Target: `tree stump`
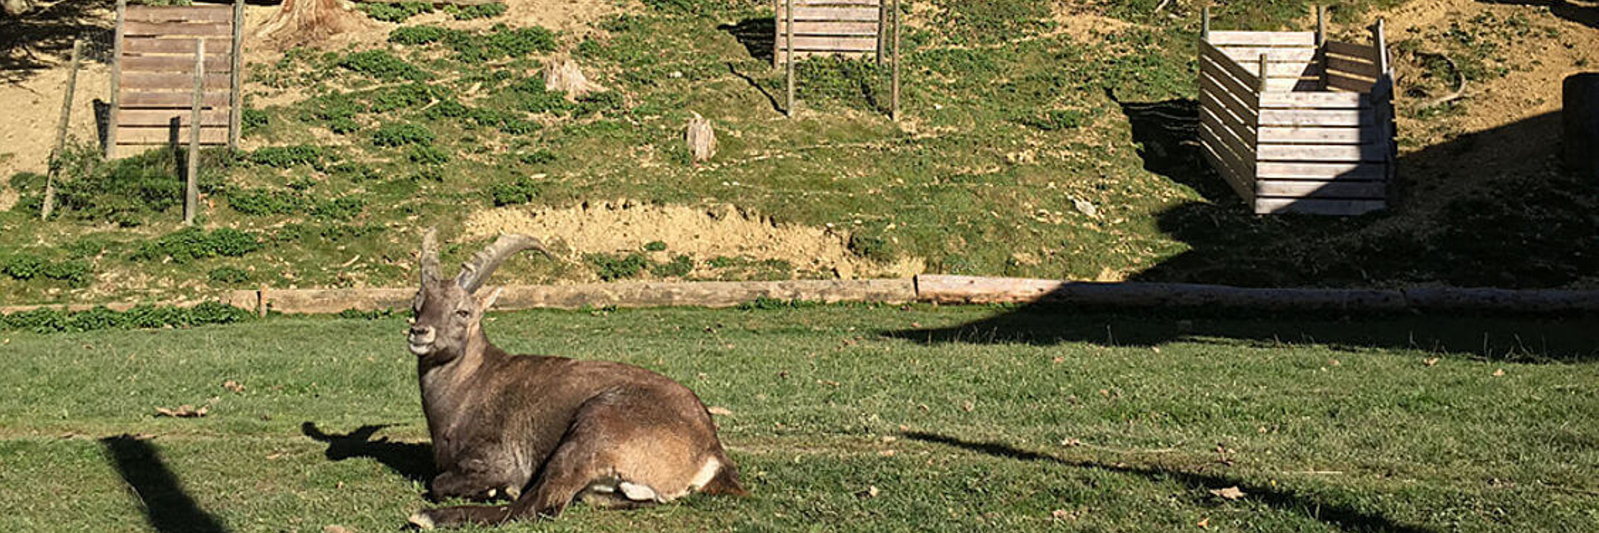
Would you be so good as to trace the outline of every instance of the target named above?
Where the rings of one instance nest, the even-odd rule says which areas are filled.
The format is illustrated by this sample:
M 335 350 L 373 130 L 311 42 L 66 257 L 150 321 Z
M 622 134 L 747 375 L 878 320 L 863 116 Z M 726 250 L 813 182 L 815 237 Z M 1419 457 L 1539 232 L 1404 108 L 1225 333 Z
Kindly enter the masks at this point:
M 1564 83 L 1563 121 L 1564 125 L 1563 141 L 1566 166 L 1586 179 L 1599 180 L 1599 73 L 1581 73 L 1568 76 Z
M 359 31 L 371 28 L 375 24 L 364 14 L 355 10 L 342 0 L 284 0 L 280 7 L 255 33 L 256 37 L 282 48 L 286 48 L 316 43 L 341 33 Z
M 711 122 L 695 112 L 687 125 L 686 139 L 695 163 L 707 161 L 714 156 L 716 149 L 716 140 Z
M 548 63 L 544 71 L 545 87 L 547 91 L 565 93 L 567 99 L 574 101 L 590 93 L 604 91 L 603 87 L 590 81 L 584 76 L 576 62 L 569 58 L 565 58 Z

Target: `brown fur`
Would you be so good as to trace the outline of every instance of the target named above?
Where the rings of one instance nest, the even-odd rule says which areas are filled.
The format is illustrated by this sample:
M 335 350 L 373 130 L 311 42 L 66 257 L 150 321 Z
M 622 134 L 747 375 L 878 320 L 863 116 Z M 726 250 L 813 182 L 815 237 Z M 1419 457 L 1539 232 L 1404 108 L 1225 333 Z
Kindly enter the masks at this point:
M 423 282 L 414 305 L 414 322 L 409 339 L 418 360 L 418 375 L 438 473 L 430 487 L 431 497 L 489 499 L 517 490 L 521 494 L 508 506 L 466 506 L 425 510 L 412 518 L 412 524 L 424 527 L 498 523 L 539 516 L 555 517 L 577 497 L 609 507 L 633 507 L 669 500 L 694 491 L 716 494 L 744 494 L 704 405 L 691 390 L 659 374 L 631 365 L 553 357 L 509 354 L 494 346 L 483 333 L 481 318 L 499 292 L 476 298 L 467 287 L 478 287 L 506 255 L 525 248 L 540 248 L 534 240 L 516 236 L 503 237 L 452 281 L 439 277 L 430 233 L 424 242 Z M 698 487 L 691 486 L 711 459 L 720 465 L 709 481 Z M 656 497 L 643 500 L 627 497 L 618 486 Z

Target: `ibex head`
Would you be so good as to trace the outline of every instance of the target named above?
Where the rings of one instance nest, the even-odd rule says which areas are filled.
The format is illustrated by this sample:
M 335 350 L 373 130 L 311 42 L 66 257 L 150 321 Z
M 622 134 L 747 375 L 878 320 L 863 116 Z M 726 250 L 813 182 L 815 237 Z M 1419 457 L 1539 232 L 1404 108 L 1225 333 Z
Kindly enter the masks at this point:
M 530 249 L 549 255 L 548 251 L 538 239 L 521 235 L 503 235 L 463 266 L 461 272 L 452 280 L 443 277 L 440 270 L 435 229 L 430 228 L 424 235 L 420 255 L 420 287 L 412 304 L 413 318 L 408 337 L 410 351 L 419 357 L 436 356 L 444 362 L 464 354 L 470 339 L 480 333 L 482 315 L 492 306 L 499 293 L 498 289 L 481 296 L 475 296 L 491 274 L 507 259 L 518 252 Z

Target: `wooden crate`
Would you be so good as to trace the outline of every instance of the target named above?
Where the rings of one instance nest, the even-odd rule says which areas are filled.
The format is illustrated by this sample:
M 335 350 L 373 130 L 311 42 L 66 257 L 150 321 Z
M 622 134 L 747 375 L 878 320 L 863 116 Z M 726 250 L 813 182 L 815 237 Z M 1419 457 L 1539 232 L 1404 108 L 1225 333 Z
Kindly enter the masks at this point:
M 1396 154 L 1392 101 L 1392 77 L 1387 68 L 1380 22 L 1371 45 L 1321 40 L 1315 32 L 1208 32 L 1200 45 L 1200 141 L 1205 158 L 1258 214 L 1286 213 L 1357 215 L 1386 208 L 1392 193 Z
M 879 55 L 883 52 L 886 21 L 885 4 L 880 0 L 793 0 L 793 44 L 788 43 L 788 0 L 774 0 L 776 12 L 773 65 L 782 64 L 791 54 L 796 58 L 819 55 L 835 55 L 854 56 Z
M 106 153 L 107 158 L 135 152 L 118 148 L 188 142 L 195 82 L 195 53 L 199 39 L 205 40 L 204 72 L 200 142 L 204 145 L 236 145 L 239 130 L 241 35 L 237 29 L 242 17 L 242 3 L 183 6 L 130 6 L 119 0 L 113 58 L 112 93 Z

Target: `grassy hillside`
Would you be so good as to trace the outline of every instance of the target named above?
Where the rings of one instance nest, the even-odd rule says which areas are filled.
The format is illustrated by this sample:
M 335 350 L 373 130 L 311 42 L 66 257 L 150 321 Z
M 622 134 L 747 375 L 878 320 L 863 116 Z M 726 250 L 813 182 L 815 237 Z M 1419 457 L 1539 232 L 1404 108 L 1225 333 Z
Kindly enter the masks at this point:
M 1523 158 L 1543 166 L 1495 171 L 1469 188 L 1450 186 L 1446 200 L 1406 200 L 1395 213 L 1345 220 L 1256 217 L 1247 213 L 1193 152 L 1195 10 L 1185 1 L 1154 10 L 1158 2 L 906 1 L 904 122 L 887 120 L 887 68 L 867 61 L 812 59 L 800 63 L 799 113 L 783 118 L 781 71 L 770 67 L 772 16 L 765 2 L 730 0 L 646 0 L 579 31 L 556 32 L 510 20 L 493 9 L 423 13 L 421 4 L 373 7 L 372 17 L 397 22 L 358 47 L 328 51 L 293 48 L 272 61 L 250 65 L 244 152 L 209 154 L 202 177 L 204 231 L 180 231 L 170 154 L 158 151 L 114 163 L 98 162 L 87 147 L 66 160 L 61 216 L 41 224 L 34 220 L 43 178 L 26 173 L 10 178 L 23 200 L 0 218 L 0 300 L 22 302 L 185 296 L 241 286 L 391 286 L 407 283 L 419 229 L 436 224 L 452 242 L 446 261 L 463 257 L 504 222 L 541 209 L 572 209 L 578 219 L 606 210 L 703 209 L 712 241 L 726 216 L 814 230 L 807 239 L 845 247 L 848 258 L 816 259 L 810 242 L 757 243 L 746 250 L 714 253 L 659 237 L 647 246 L 578 245 L 548 234 L 560 258 L 517 261 L 498 276 L 504 283 L 600 279 L 730 279 L 894 275 L 917 271 L 1087 279 L 1157 279 L 1265 285 L 1375 285 L 1437 282 L 1466 285 L 1553 286 L 1591 283 L 1598 268 L 1599 220 L 1592 218 L 1595 186 L 1549 171 L 1548 154 Z M 1513 41 L 1561 39 L 1559 24 L 1544 12 L 1522 23 L 1406 37 L 1474 53 L 1458 56 L 1484 83 L 1503 76 Z M 1217 28 L 1306 28 L 1308 3 L 1287 0 L 1217 8 Z M 1406 140 L 1417 186 L 1436 184 L 1462 169 L 1425 167 L 1471 149 L 1444 127 Z M 544 90 L 541 67 L 568 56 L 606 90 L 573 102 Z M 693 164 L 681 131 L 694 112 L 715 122 L 721 150 L 709 163 Z M 1385 2 L 1346 2 L 1334 10 L 1337 31 L 1353 35 Z M 1443 66 L 1427 64 L 1417 80 L 1444 79 Z M 1524 261 L 1523 243 L 1540 251 L 1536 262 Z M 1467 273 L 1450 265 L 1481 264 Z

